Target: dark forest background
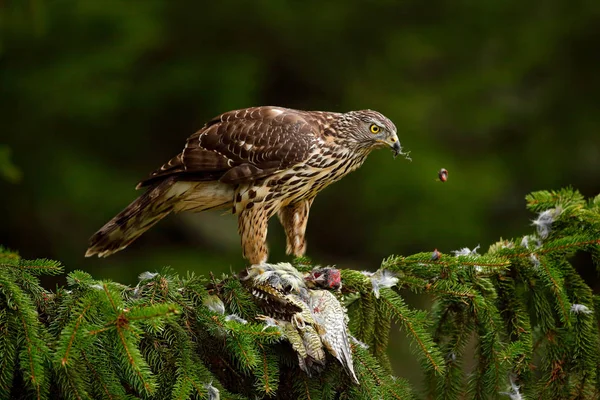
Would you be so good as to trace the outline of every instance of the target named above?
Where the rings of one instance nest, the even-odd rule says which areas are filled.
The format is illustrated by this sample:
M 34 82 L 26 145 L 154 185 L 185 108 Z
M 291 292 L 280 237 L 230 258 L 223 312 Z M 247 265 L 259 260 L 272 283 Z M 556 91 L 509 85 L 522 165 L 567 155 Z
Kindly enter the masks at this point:
M 207 120 L 224 111 L 256 105 L 274 105 L 317 110 L 344 111 L 367 108 L 376 109 L 394 121 L 404 148 L 411 151 L 412 162 L 393 158 L 389 151 L 374 152 L 361 169 L 326 189 L 314 203 L 308 228 L 308 254 L 315 262 L 373 271 L 385 256 L 438 249 L 443 252 L 480 245 L 484 251 L 501 236 L 510 238 L 527 233 L 531 217 L 524 209 L 524 196 L 531 191 L 573 186 L 588 196 L 600 193 L 600 7 L 597 0 L 556 1 L 381 1 L 377 2 L 321 1 L 287 2 L 283 1 L 211 2 L 0 0 L 0 175 L 0 243 L 17 250 L 26 258 L 47 257 L 62 260 L 69 269 L 83 269 L 97 277 L 135 284 L 138 273 L 168 265 L 180 272 L 239 271 L 243 266 L 234 216 L 184 214 L 167 218 L 123 252 L 106 259 L 84 259 L 88 238 L 139 194 L 134 185 L 182 149 L 186 139 Z M 272 261 L 284 261 L 284 234 L 274 218 L 269 237 Z M 437 171 L 443 167 L 449 169 L 448 183 L 437 182 Z

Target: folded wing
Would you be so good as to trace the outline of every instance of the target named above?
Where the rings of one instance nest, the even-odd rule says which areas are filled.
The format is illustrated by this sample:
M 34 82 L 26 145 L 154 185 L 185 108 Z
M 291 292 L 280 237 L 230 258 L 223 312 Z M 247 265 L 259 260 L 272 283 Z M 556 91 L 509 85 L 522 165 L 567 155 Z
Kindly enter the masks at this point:
M 305 161 L 316 144 L 321 129 L 319 123 L 304 112 L 282 108 L 265 106 L 238 110 L 225 113 L 208 122 L 205 126 L 189 138 L 183 151 L 150 175 L 147 179 L 138 184 L 138 188 L 147 186 L 170 176 L 176 175 L 187 180 L 202 181 L 219 180 L 224 183 L 236 184 L 254 180 Z

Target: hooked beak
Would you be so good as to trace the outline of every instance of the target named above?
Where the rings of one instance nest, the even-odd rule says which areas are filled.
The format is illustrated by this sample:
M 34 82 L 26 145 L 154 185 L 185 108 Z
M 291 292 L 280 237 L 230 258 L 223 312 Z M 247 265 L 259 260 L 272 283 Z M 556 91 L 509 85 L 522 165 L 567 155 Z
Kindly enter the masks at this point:
M 402 149 L 400 144 L 399 141 L 396 140 L 391 146 L 394 153 L 394 158 L 395 158 L 400 154 Z
M 389 137 L 386 141 L 386 142 L 391 148 L 394 154 L 394 158 L 395 158 L 403 151 L 396 133 L 393 133 L 393 135 Z

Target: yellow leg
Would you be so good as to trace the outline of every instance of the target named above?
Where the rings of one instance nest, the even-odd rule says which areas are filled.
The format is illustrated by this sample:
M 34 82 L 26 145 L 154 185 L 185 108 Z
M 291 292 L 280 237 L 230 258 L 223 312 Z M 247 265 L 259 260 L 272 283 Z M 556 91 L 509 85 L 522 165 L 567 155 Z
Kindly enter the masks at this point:
M 286 253 L 299 257 L 303 256 L 306 251 L 306 245 L 305 234 L 310 208 L 314 198 L 304 200 L 282 208 L 278 212 L 278 217 L 285 231 L 287 240 Z
M 246 208 L 238 213 L 238 229 L 241 239 L 243 254 L 244 258 L 248 259 L 252 265 L 264 263 L 267 261 L 268 251 L 266 240 L 267 236 L 268 220 L 271 216 L 268 211 L 261 207 Z

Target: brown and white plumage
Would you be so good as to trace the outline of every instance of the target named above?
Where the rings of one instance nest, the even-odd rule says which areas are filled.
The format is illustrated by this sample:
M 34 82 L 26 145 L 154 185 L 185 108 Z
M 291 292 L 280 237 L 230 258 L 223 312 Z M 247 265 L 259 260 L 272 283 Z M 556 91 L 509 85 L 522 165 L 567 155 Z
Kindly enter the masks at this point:
M 329 352 L 337 359 L 354 381 L 358 383 L 358 379 L 355 374 L 353 366 L 352 355 L 347 326 L 348 322 L 348 317 L 346 311 L 334 295 L 330 292 L 326 290 L 311 290 L 307 292 L 307 302 L 311 310 L 315 323 L 319 328 L 318 332 L 323 344 Z
M 272 319 L 271 323 L 280 327 L 284 336 L 297 354 L 300 368 L 310 376 L 314 372 L 320 372 L 326 364 L 326 352 L 336 358 L 355 383 L 360 383 L 354 371 L 351 346 L 349 340 L 348 320 L 347 311 L 333 293 L 326 289 L 338 290 L 342 286 L 340 270 L 329 267 L 316 267 L 309 273 L 301 273 L 289 263 L 269 264 L 265 263 L 247 268 L 239 276 L 254 298 L 257 304 L 265 315 L 259 316 L 261 320 Z
M 277 213 L 287 235 L 287 252 L 299 256 L 304 254 L 306 247 L 304 236 L 311 204 L 319 191 L 362 165 L 369 152 L 374 148 L 388 146 L 398 154 L 402 152 L 394 124 L 380 113 L 369 110 L 340 113 L 296 110 L 279 107 L 264 106 L 227 112 L 211 120 L 189 138 L 183 151 L 138 184 L 137 188 L 147 188 L 146 192 L 92 236 L 86 256 L 107 256 L 124 248 L 162 218 L 171 212 L 190 211 L 198 212 L 214 209 L 229 209 L 238 216 L 239 228 L 244 256 L 253 264 L 265 262 L 268 254 L 266 243 L 267 223 L 271 216 Z

